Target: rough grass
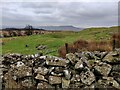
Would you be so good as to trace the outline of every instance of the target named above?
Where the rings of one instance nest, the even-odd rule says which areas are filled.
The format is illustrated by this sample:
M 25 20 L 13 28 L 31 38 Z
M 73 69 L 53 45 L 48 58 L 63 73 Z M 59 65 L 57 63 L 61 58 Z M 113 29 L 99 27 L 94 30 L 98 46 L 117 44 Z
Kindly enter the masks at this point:
M 34 35 L 28 36 L 24 36 L 8 38 L 3 38 L 4 45 L 0 46 L 1 48 L 2 46 L 2 54 L 10 53 L 14 53 L 29 54 L 34 54 L 40 52 L 46 53 L 50 51 L 54 51 L 48 54 L 53 55 L 58 55 L 58 50 L 62 45 L 63 47 L 65 43 L 70 43 L 68 44 L 72 43 L 77 40 L 81 39 L 89 41 L 97 41 L 106 40 L 110 40 L 111 35 L 119 29 L 117 27 L 113 27 L 111 28 L 89 28 L 79 32 L 66 31 L 62 32 L 58 32 L 50 34 Z M 35 47 L 40 44 L 47 45 L 47 49 L 45 50 L 37 50 Z M 26 43 L 28 46 L 29 47 L 25 47 Z M 15 39 L 12 39 L 13 38 Z

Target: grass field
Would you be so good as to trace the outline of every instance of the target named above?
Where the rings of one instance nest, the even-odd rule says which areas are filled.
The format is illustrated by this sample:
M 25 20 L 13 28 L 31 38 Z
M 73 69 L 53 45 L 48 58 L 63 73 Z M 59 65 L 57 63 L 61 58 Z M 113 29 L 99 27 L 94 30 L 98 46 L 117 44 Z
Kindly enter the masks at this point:
M 68 31 L 52 33 L 50 34 L 37 35 L 25 36 L 15 37 L 7 38 L 3 38 L 2 40 L 4 43 L 4 45 L 0 46 L 1 48 L 2 46 L 2 54 L 10 53 L 14 53 L 29 54 L 34 54 L 39 52 L 43 52 L 45 54 L 47 52 L 52 51 L 54 51 L 48 54 L 53 55 L 58 55 L 57 51 L 59 47 L 63 46 L 66 43 L 71 43 L 77 40 L 81 39 L 90 41 L 94 40 L 97 41 L 106 40 L 110 40 L 112 33 L 116 32 L 119 29 L 116 27 L 112 27 L 110 28 L 90 28 L 77 32 Z M 37 45 L 41 44 L 48 46 L 46 50 L 37 50 L 36 47 Z M 26 43 L 28 46 L 29 47 L 25 47 Z

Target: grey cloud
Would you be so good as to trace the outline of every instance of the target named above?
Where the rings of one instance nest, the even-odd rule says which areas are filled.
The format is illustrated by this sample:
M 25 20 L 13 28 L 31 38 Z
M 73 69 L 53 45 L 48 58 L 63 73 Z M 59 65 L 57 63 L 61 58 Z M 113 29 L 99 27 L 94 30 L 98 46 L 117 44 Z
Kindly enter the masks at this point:
M 6 25 L 11 25 L 19 26 L 17 25 L 23 26 L 30 23 L 30 24 L 35 25 L 73 25 L 82 27 L 89 26 L 106 26 L 117 25 L 117 15 L 118 17 L 117 3 L 113 2 L 108 2 L 104 3 L 92 2 L 87 3 L 85 2 L 64 2 L 59 3 L 57 2 L 34 2 L 36 3 L 30 2 L 24 2 L 22 3 L 15 3 L 5 4 L 3 8 L 3 24 Z

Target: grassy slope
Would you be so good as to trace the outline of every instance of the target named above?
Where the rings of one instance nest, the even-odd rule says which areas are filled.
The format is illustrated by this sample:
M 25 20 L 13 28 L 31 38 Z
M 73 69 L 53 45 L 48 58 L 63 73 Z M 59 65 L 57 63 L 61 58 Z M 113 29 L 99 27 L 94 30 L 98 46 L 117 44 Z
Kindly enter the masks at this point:
M 53 55 L 57 55 L 57 51 L 60 46 L 64 45 L 64 43 L 71 43 L 79 39 L 90 40 L 98 40 L 96 41 L 103 40 L 109 40 L 111 36 L 111 33 L 116 31 L 118 30 L 117 27 L 113 27 L 111 28 L 91 28 L 78 32 L 62 32 L 51 34 L 39 35 L 25 36 L 19 37 L 15 37 L 15 39 L 11 40 L 7 40 L 10 38 L 4 38 L 3 41 L 6 41 L 2 48 L 2 52 L 3 54 L 8 53 L 16 53 L 29 54 L 33 54 L 38 52 L 42 52 L 45 53 L 45 52 L 50 50 L 54 50 L 56 51 L 49 54 Z M 42 44 L 47 45 L 48 49 L 43 51 L 38 50 L 35 48 L 38 44 Z M 26 48 L 25 46 L 26 44 L 30 46 Z

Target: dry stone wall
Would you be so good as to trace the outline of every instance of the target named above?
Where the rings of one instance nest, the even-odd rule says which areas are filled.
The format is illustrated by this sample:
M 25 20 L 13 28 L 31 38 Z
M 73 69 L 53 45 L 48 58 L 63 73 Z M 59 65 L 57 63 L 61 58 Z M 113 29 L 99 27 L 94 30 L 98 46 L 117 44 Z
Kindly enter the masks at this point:
M 70 53 L 66 55 L 66 59 L 60 58 L 61 57 L 49 56 L 40 56 L 39 54 L 31 55 L 11 54 L 9 54 L 3 55 L 2 63 L 0 65 L 1 69 L 4 73 L 1 73 L 2 83 L 2 88 L 3 90 L 10 89 L 16 89 L 23 90 L 28 89 L 32 90 L 41 89 L 84 89 L 92 88 L 95 89 L 95 88 L 99 89 L 104 88 L 111 88 L 116 90 L 120 90 L 120 49 L 116 49 L 115 51 L 107 52 L 102 52 L 98 51 L 90 52 L 87 51 L 78 53 Z

